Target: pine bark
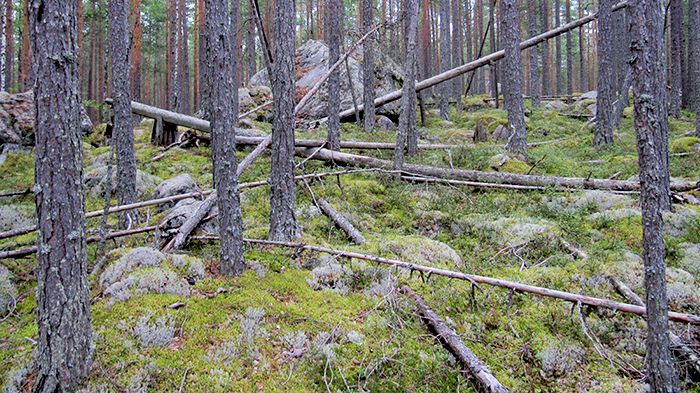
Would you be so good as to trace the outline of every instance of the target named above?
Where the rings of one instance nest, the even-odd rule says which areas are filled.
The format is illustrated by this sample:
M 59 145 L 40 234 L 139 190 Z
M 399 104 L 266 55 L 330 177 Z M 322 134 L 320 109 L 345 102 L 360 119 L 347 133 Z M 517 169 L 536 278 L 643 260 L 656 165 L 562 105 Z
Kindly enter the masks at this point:
M 670 43 L 671 41 L 668 63 L 670 69 L 668 83 L 670 87 L 668 99 L 669 103 L 669 115 L 675 118 L 680 118 L 682 88 L 681 59 L 681 50 L 683 34 L 683 28 L 682 24 L 683 18 L 683 9 L 682 0 L 670 0 Z
M 495 1 L 491 1 L 489 7 L 489 22 L 490 30 L 489 28 L 490 49 L 491 53 L 497 52 L 496 25 L 495 13 L 497 5 Z M 495 107 L 499 108 L 499 92 L 498 88 L 499 78 L 499 66 L 497 62 L 493 62 L 489 67 L 491 75 L 490 76 L 491 94 L 495 101 Z
M 187 114 L 191 113 L 190 86 L 189 54 L 188 33 L 188 18 L 185 0 L 180 0 L 179 9 L 179 43 L 178 48 L 180 52 L 178 59 L 181 59 L 180 64 L 180 84 L 181 88 L 180 97 L 180 111 Z
M 178 0 L 168 0 L 168 27 L 169 31 L 168 36 L 169 53 L 168 76 L 169 81 L 168 86 L 169 90 L 168 95 L 168 108 L 173 111 L 180 112 L 180 82 L 179 73 L 180 69 L 179 65 L 180 63 L 178 47 Z
M 328 118 L 327 124 L 328 128 L 327 138 L 329 149 L 338 151 L 340 148 L 340 120 L 339 116 L 340 106 L 340 74 L 338 70 L 334 70 L 330 75 L 327 82 L 328 94 L 327 114 Z M 342 12 L 342 5 L 341 0 L 327 0 L 325 5 L 326 15 L 326 21 L 325 38 L 329 48 L 329 53 L 327 63 L 329 68 L 333 66 L 338 60 L 340 56 L 340 23 Z
M 667 144 L 668 133 L 667 112 L 666 71 L 664 63 L 664 23 L 661 4 L 654 0 L 639 0 L 631 4 L 630 16 L 633 81 L 635 124 L 640 171 L 640 202 L 642 209 L 645 286 L 648 333 L 647 338 L 646 368 L 647 378 L 652 392 L 679 392 L 669 347 L 668 307 L 666 285 L 662 220 L 661 212 L 668 209 L 669 199 Z
M 270 221 L 269 240 L 288 241 L 299 236 L 300 232 L 295 215 L 296 200 L 294 178 L 294 163 L 293 159 L 295 143 L 294 136 L 294 91 L 295 7 L 294 0 L 276 0 L 274 36 L 274 53 L 272 87 L 274 102 L 274 111 L 276 115 L 273 121 L 272 138 L 272 157 L 270 211 Z M 373 108 L 373 98 L 371 108 Z
M 545 96 L 549 96 L 551 91 L 550 84 L 550 59 L 549 55 L 550 49 L 549 40 L 545 40 L 541 45 L 542 57 L 542 94 Z M 541 33 L 546 33 L 549 29 L 549 0 L 540 0 Z
M 561 36 L 557 36 L 555 39 L 555 67 L 556 89 L 556 95 L 561 96 L 564 91 L 564 85 L 562 69 L 562 60 L 561 51 L 562 47 L 561 42 Z M 561 0 L 555 0 L 553 13 L 555 18 L 555 28 L 561 26 Z
M 372 36 L 363 43 L 363 62 L 362 66 L 363 80 L 363 101 L 364 105 L 363 126 L 365 131 L 372 131 L 375 126 L 375 109 L 374 105 L 375 93 L 375 81 L 374 70 L 375 66 L 374 53 L 375 42 Z M 374 25 L 373 18 L 373 0 L 361 0 L 362 10 L 362 28 L 364 34 L 373 29 Z
M 418 0 L 406 0 L 405 5 L 406 28 L 404 33 L 406 49 L 406 54 L 404 64 L 404 77 L 403 94 L 401 104 L 401 111 L 399 121 L 399 130 L 397 136 L 394 160 L 394 169 L 399 170 L 403 167 L 404 157 L 404 151 L 408 146 L 409 154 L 415 154 L 417 151 L 417 138 L 409 138 L 409 135 L 416 133 L 416 101 L 417 97 L 415 87 L 416 72 L 417 26 Z
M 459 65 L 464 64 L 462 27 L 461 20 L 462 22 L 461 10 L 462 4 L 460 0 L 452 0 L 452 61 L 453 65 Z M 462 94 L 464 87 L 464 80 L 463 76 L 458 76 L 453 80 L 454 85 L 453 92 L 457 112 L 462 112 Z M 408 41 L 406 39 L 403 45 L 406 45 Z M 403 25 L 406 26 L 407 22 Z
M 26 91 L 32 88 L 33 82 L 33 78 L 31 74 L 32 62 L 32 56 L 30 27 L 29 18 L 30 20 L 29 9 L 31 0 L 22 0 L 22 24 L 21 47 L 20 79 L 19 84 L 22 91 Z
M 142 55 L 142 42 L 141 7 L 141 0 L 132 0 L 132 8 L 131 12 L 133 24 L 132 37 L 130 74 L 131 86 L 131 96 L 133 100 L 141 102 L 142 98 L 141 93 L 141 77 Z
M 113 112 L 114 118 L 112 136 L 114 140 L 117 160 L 117 179 L 116 196 L 120 205 L 129 204 L 136 201 L 136 163 L 134 149 L 134 135 L 132 126 L 131 103 L 131 87 L 129 73 L 130 62 L 129 55 L 129 0 L 111 0 L 109 3 L 111 59 L 111 86 L 113 102 Z M 136 217 L 133 211 L 129 212 L 120 212 L 119 223 L 120 229 L 125 229 L 136 223 Z
M 571 101 L 571 97 L 573 93 L 573 41 L 572 32 L 570 31 L 566 33 L 566 72 L 567 80 L 566 93 L 569 98 L 569 102 Z M 565 11 L 566 23 L 571 22 L 571 0 L 566 0 L 565 3 L 566 10 Z
M 5 55 L 5 83 L 7 87 L 7 91 L 10 91 L 14 86 L 13 59 L 14 55 L 13 22 L 13 9 L 11 0 L 6 0 L 5 4 L 6 8 L 0 12 L 5 12 L 5 39 L 6 43 L 4 57 Z
M 700 58 L 700 29 L 696 28 L 700 25 L 700 2 L 690 0 L 689 5 L 688 25 L 695 28 L 689 29 L 688 48 L 689 59 L 696 59 Z M 700 137 L 700 64 L 697 64 L 697 61 L 688 61 L 688 68 L 689 73 L 688 77 L 692 90 L 689 99 L 689 107 L 695 112 L 696 118 L 696 136 Z
M 615 4 L 617 0 L 599 0 L 598 35 L 597 49 L 598 51 L 598 89 L 596 119 L 596 128 L 593 142 L 595 146 L 609 145 L 613 143 L 614 121 L 613 117 L 614 113 L 614 104 L 616 100 L 616 91 L 615 86 L 617 85 L 614 58 L 614 47 L 616 38 L 613 33 L 614 29 L 614 22 L 612 8 Z
M 581 92 L 586 92 L 589 90 L 588 83 L 587 67 L 585 53 L 585 39 L 584 30 L 585 26 L 581 26 L 578 30 L 578 37 L 579 43 L 578 47 L 579 51 L 579 86 Z M 579 0 L 578 5 L 578 18 L 584 18 L 583 6 L 583 2 Z
M 519 44 L 520 40 L 520 27 L 517 4 L 517 0 L 501 0 L 502 10 L 501 33 L 505 52 L 503 89 L 505 106 L 508 113 L 508 117 L 511 134 L 506 147 L 509 152 L 518 155 L 527 157 L 527 146 L 522 93 L 523 74 L 522 67 L 522 57 Z
M 40 82 L 34 85 L 36 153 L 38 158 L 35 163 L 35 193 L 36 209 L 39 226 L 37 264 L 37 292 L 38 344 L 36 356 L 37 371 L 33 391 L 50 393 L 76 390 L 80 382 L 89 372 L 91 361 L 91 337 L 84 213 L 85 209 L 82 186 L 82 157 L 80 127 L 81 102 L 79 89 L 76 2 L 32 0 L 29 12 L 30 18 L 33 57 Z
M 233 54 L 233 44 L 235 38 L 238 15 L 235 4 L 229 18 L 228 0 L 206 0 L 204 20 L 208 34 L 207 63 L 208 89 L 211 102 L 211 121 L 214 180 L 219 211 L 218 220 L 220 231 L 220 252 L 221 272 L 225 275 L 237 275 L 242 273 L 245 267 L 242 234 L 243 225 L 240 202 L 237 171 L 235 131 L 238 115 L 238 96 L 235 78 L 235 66 L 237 59 Z
M 451 69 L 450 28 L 450 0 L 440 0 L 439 5 L 440 9 L 439 13 L 440 17 L 440 49 L 441 71 L 444 72 Z M 449 100 L 451 95 L 451 90 L 449 87 L 450 81 L 448 81 L 439 86 L 440 95 L 439 112 L 442 119 L 447 120 L 449 116 Z
M 476 57 L 479 52 L 481 43 L 484 35 L 483 6 L 483 0 L 476 0 L 476 21 L 477 27 L 474 29 L 477 34 L 474 41 L 474 51 Z M 475 71 L 476 73 L 477 84 L 476 85 L 476 93 L 481 94 L 485 93 L 486 91 L 484 70 L 479 69 Z
M 246 34 L 245 55 L 247 67 L 247 77 L 246 81 L 253 77 L 257 71 L 256 53 L 255 36 L 255 28 L 254 17 L 252 13 L 254 12 L 250 6 L 250 2 L 248 2 L 247 13 L 248 18 L 246 22 Z
M 5 28 L 6 30 L 5 6 L 5 2 L 10 0 L 2 0 L 0 3 L 0 55 L 0 64 L 0 91 L 7 91 L 5 79 L 5 68 L 6 66 L 4 52 L 5 54 L 6 41 Z
M 532 104 L 535 108 L 540 106 L 540 66 L 538 62 L 538 47 L 534 47 L 529 50 L 530 75 L 529 84 L 529 91 L 531 98 Z M 531 38 L 538 34 L 537 23 L 537 0 L 528 0 L 528 27 L 529 31 L 528 33 Z

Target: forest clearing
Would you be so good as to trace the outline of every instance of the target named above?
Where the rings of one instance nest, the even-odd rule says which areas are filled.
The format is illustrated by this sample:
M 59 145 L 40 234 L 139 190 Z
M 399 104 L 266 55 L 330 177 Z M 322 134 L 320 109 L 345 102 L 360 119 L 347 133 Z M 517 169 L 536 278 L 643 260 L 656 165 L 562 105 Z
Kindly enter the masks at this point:
M 700 392 L 700 29 L 700 5 L 697 1 L 607 0 L 355 0 L 110 0 L 4 0 L 0 2 L 0 270 L 0 388 L 8 392 Z

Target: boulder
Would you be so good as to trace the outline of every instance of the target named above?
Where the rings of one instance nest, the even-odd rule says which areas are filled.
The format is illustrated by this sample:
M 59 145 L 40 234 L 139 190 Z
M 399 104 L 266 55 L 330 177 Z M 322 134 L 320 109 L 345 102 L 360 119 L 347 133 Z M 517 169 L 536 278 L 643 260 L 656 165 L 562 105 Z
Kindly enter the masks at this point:
M 310 40 L 297 49 L 295 54 L 297 99 L 301 98 L 328 70 L 328 46 L 321 41 Z M 339 67 L 340 75 L 340 108 L 347 109 L 353 107 L 352 96 L 348 79 L 348 69 L 356 97 L 363 97 L 363 91 L 360 61 L 356 60 L 362 57 L 357 51 L 348 58 L 348 67 L 343 66 Z M 375 76 L 376 96 L 382 96 L 402 87 L 402 69 L 386 56 L 376 56 Z M 322 88 L 312 97 L 300 114 L 301 117 L 312 118 L 321 118 L 326 116 L 326 109 L 328 97 L 326 89 Z M 398 118 L 400 111 L 400 103 L 397 101 L 377 108 L 377 114 L 387 116 L 391 118 Z M 269 79 L 265 68 L 250 78 L 249 86 L 263 85 L 269 85 Z
M 502 125 L 498 125 L 494 132 L 492 134 L 492 139 L 499 141 L 507 141 L 510 137 L 510 133 L 511 135 L 510 129 Z
M 379 128 L 387 130 L 395 130 L 397 127 L 395 123 L 387 117 L 385 116 L 381 116 L 381 115 L 376 117 L 376 124 Z
M 85 191 L 94 196 L 104 196 L 108 166 L 98 166 L 86 172 L 83 181 Z M 158 185 L 162 180 L 157 177 L 140 170 L 137 170 L 136 189 L 138 196 L 144 196 L 148 190 L 152 189 Z M 112 167 L 112 193 L 114 196 L 114 191 L 117 185 L 116 167 Z
M 579 98 L 579 100 L 596 100 L 597 98 L 597 91 L 593 90 L 582 94 L 581 95 Z
M 561 101 L 555 100 L 556 101 L 551 101 L 547 102 L 544 106 L 545 109 L 550 110 L 562 111 L 568 108 L 568 105 Z
M 239 110 L 246 110 L 251 109 L 255 104 L 251 96 L 249 89 L 245 88 L 238 88 Z
M 185 173 L 164 181 L 156 187 L 153 193 L 153 199 L 169 197 L 176 195 L 193 192 L 198 190 L 197 184 L 191 176 L 191 175 Z M 160 205 L 160 210 L 162 211 L 170 208 L 175 205 L 175 202 L 168 202 Z
M 35 120 L 33 91 L 28 92 L 13 94 L 6 92 L 0 92 L 0 145 L 8 143 L 29 146 L 34 145 L 34 118 Z M 83 135 L 87 135 L 91 130 L 93 125 L 84 108 L 81 108 L 81 131 Z

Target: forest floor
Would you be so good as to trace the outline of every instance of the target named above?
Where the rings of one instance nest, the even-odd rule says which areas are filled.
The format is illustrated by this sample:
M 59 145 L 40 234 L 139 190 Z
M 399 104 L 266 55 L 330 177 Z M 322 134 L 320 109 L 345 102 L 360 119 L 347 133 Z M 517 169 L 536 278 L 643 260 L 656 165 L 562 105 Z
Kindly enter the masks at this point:
M 415 313 L 412 300 L 398 293 L 399 284 L 410 284 L 487 365 L 502 384 L 514 392 L 541 391 L 643 392 L 644 319 L 608 310 L 582 307 L 587 325 L 583 326 L 578 310 L 569 303 L 491 287 L 471 288 L 468 282 L 397 272 L 373 264 L 288 249 L 247 246 L 246 259 L 251 268 L 237 279 L 219 276 L 216 243 L 192 240 L 182 255 L 163 254 L 150 248 L 156 241 L 152 233 L 107 242 L 107 267 L 91 277 L 92 321 L 95 337 L 94 366 L 84 392 L 166 392 L 285 391 L 416 392 L 473 391 L 453 357 L 436 342 Z M 366 172 L 312 181 L 311 188 L 345 215 L 368 240 L 363 246 L 349 245 L 345 236 L 314 205 L 311 197 L 298 186 L 297 217 L 303 230 L 302 242 L 400 259 L 411 262 L 626 302 L 609 283 L 608 276 L 614 276 L 642 295 L 642 229 L 637 197 L 600 192 L 519 191 L 399 182 L 387 174 Z M 420 128 L 423 141 L 465 145 L 461 149 L 423 151 L 408 162 L 448 167 L 567 176 L 629 179 L 638 173 L 634 132 L 628 107 L 613 146 L 600 150 L 592 148 L 592 133 L 584 121 L 554 110 L 528 109 L 528 142 L 561 140 L 529 148 L 529 163 L 493 159 L 503 152 L 503 142 L 472 143 L 471 136 L 478 120 L 492 129 L 506 122 L 506 111 L 486 107 L 478 97 L 466 102 L 466 112 L 452 113 L 451 122 L 442 121 L 431 111 L 427 128 Z M 13 294 L 16 304 L 0 324 L 0 373 L 6 392 L 22 391 L 17 381 L 32 381 L 31 360 L 36 338 L 34 257 L 1 262 L 12 272 L 0 281 L 0 288 Z M 700 207 L 677 204 L 665 218 L 670 304 L 674 311 L 700 314 Z M 212 187 L 210 148 L 174 149 L 153 163 L 159 149 L 148 145 L 147 122 L 136 131 L 138 169 L 163 180 L 189 172 L 203 191 Z M 681 120 L 670 120 L 671 177 L 700 180 L 700 139 L 690 137 L 694 119 L 688 114 Z M 266 237 L 269 209 L 269 187 L 246 189 L 241 196 L 246 238 Z M 30 188 L 33 183 L 33 154 L 12 152 L 0 166 L 2 192 Z M 33 196 L 0 198 L 0 209 L 15 214 L 2 230 L 33 223 Z M 343 124 L 342 140 L 393 141 L 394 131 L 363 132 L 353 124 Z M 244 173 L 241 182 L 267 179 L 270 156 L 264 156 Z M 86 173 L 105 157 L 108 148 L 83 144 Z M 671 328 L 689 344 L 700 344 L 700 332 L 694 327 L 672 322 Z M 326 164 L 310 160 L 297 168 L 298 174 L 333 170 Z M 565 239 L 588 254 L 588 259 L 574 259 L 558 239 Z M 166 215 L 153 207 L 140 212 L 153 225 Z M 101 209 L 104 202 L 98 194 L 87 193 L 87 210 Z M 325 139 L 325 128 L 296 133 L 298 138 Z M 31 244 L 33 234 L 0 242 L 0 251 L 17 242 Z M 367 155 L 391 159 L 392 151 L 361 151 Z M 686 390 L 700 392 L 700 386 L 681 375 Z M 98 246 L 89 245 L 89 265 L 95 264 Z M 88 231 L 95 234 L 100 218 L 88 219 Z M 117 227 L 114 214 L 107 224 Z M 270 124 L 257 123 L 267 133 Z M 598 338 L 596 345 L 586 331 Z

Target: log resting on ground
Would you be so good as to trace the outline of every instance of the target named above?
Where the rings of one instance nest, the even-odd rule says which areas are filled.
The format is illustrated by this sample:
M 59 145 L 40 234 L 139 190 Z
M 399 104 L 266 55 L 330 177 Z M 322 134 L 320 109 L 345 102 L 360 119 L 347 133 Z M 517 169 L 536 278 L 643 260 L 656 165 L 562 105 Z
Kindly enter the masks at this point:
M 416 309 L 422 320 L 429 330 L 442 345 L 446 349 L 456 358 L 461 365 L 464 376 L 476 386 L 478 392 L 496 393 L 507 393 L 508 391 L 493 375 L 489 370 L 486 364 L 477 357 L 464 343 L 457 333 L 447 326 L 437 314 L 427 306 L 423 298 L 412 290 L 407 286 L 402 286 L 401 292 L 413 298 L 416 304 Z
M 639 182 L 604 179 L 593 179 L 535 175 L 529 175 L 500 172 L 488 172 L 464 169 L 454 169 L 413 164 L 405 164 L 402 171 L 407 175 L 419 175 L 440 178 L 489 183 L 509 184 L 513 185 L 543 187 L 578 189 L 592 189 L 618 191 L 639 191 Z M 390 161 L 366 156 L 333 151 L 326 149 L 296 148 L 296 154 L 303 157 L 313 156 L 314 159 L 342 164 L 371 168 L 392 169 L 394 164 Z M 697 182 L 684 181 L 671 182 L 671 191 L 688 191 L 696 189 L 700 186 Z

